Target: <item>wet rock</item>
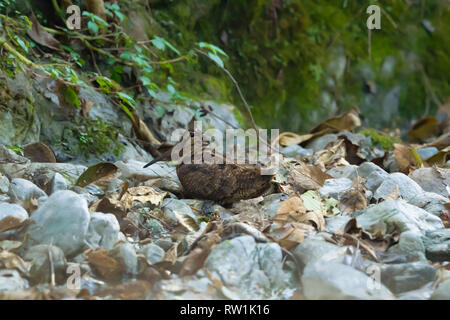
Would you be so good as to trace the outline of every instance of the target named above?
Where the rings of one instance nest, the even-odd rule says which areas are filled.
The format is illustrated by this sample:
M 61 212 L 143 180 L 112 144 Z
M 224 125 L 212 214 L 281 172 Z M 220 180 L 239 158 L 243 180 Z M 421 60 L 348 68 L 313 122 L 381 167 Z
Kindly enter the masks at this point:
M 34 212 L 31 218 L 35 223 L 28 226 L 25 232 L 29 234 L 28 245 L 43 244 L 52 244 L 62 249 L 66 256 L 73 256 L 83 249 L 85 237 L 89 226 L 90 216 L 85 200 L 75 193 L 71 191 L 58 191 L 49 197 L 47 201 Z
M 205 262 L 205 268 L 206 268 L 221 279 L 224 286 L 235 295 L 242 299 L 288 298 L 292 293 L 290 274 L 283 270 L 281 248 L 275 243 L 256 243 L 253 237 L 245 235 L 223 242 L 213 249 Z
M 24 260 L 32 262 L 32 266 L 30 270 L 30 284 L 35 285 L 41 283 L 51 283 L 52 267 L 53 265 L 56 284 L 57 283 L 62 284 L 66 278 L 66 262 L 64 254 L 60 248 L 50 245 L 37 245 L 29 248 L 24 255 Z
M 73 186 L 70 190 L 76 193 L 87 202 L 88 207 L 89 207 L 94 203 L 100 200 L 99 199 L 97 196 L 96 196 L 90 193 L 84 188 L 77 186 Z
M 436 274 L 436 268 L 430 265 L 425 261 L 423 262 L 413 262 L 409 263 L 385 265 L 381 267 L 381 282 L 395 294 L 397 294 L 418 289 L 435 280 Z
M 421 168 L 416 170 L 415 170 L 409 174 L 409 177 L 419 184 L 424 191 L 435 193 L 445 197 L 449 197 L 450 195 L 447 190 L 447 186 L 450 186 L 450 169 L 438 168 Z
M 55 172 L 49 183 L 49 187 L 48 192 L 50 195 L 58 191 L 67 190 L 67 182 L 65 178 L 59 173 Z
M 444 228 L 442 221 L 437 217 L 419 208 L 399 200 L 388 200 L 375 205 L 373 205 L 362 211 L 360 211 L 356 218 L 359 226 L 363 228 L 366 232 L 372 233 L 373 229 L 379 227 L 380 222 L 386 223 L 386 232 L 388 233 L 393 232 L 397 227 L 400 232 L 408 231 L 412 231 L 420 235 L 422 232 L 435 230 Z
M 358 168 L 358 175 L 362 177 L 367 178 L 373 173 L 376 172 L 380 175 L 388 176 L 389 174 L 384 170 L 380 167 L 372 162 L 363 162 Z
M 349 190 L 350 190 L 352 186 L 352 182 L 350 179 L 346 178 L 339 178 L 337 179 L 327 179 L 324 184 L 319 190 L 320 195 L 324 198 L 328 198 L 330 197 L 335 199 L 340 200 L 343 195 Z
M 139 253 L 143 254 L 150 263 L 154 264 L 159 262 L 162 261 L 165 255 L 165 251 L 159 246 L 155 244 L 151 243 L 150 244 L 144 245 L 139 251 Z
M 320 260 L 323 263 L 327 263 L 333 261 L 339 263 L 343 263 L 343 257 L 346 251 L 346 247 L 340 247 L 331 243 L 326 241 L 323 237 L 319 235 L 315 235 L 307 238 L 301 243 L 295 247 L 295 248 L 292 252 L 296 258 L 302 270 L 306 265 L 310 263 L 315 263 Z
M 32 199 L 46 198 L 47 196 L 45 192 L 33 183 L 27 180 L 19 178 L 16 178 L 11 181 L 9 190 L 8 194 L 13 201 L 24 201 Z
M 326 173 L 336 179 L 342 178 L 346 178 L 352 180 L 352 182 L 354 178 L 358 176 L 358 166 L 354 165 L 348 165 L 346 166 L 340 166 L 329 169 Z
M 408 201 L 416 197 L 424 192 L 422 188 L 413 180 L 407 176 L 402 173 L 396 172 L 389 175 L 381 184 L 377 189 L 374 194 L 374 199 L 384 199 L 390 195 L 394 191 L 396 184 L 398 187 L 398 196 Z
M 310 156 L 314 153 L 312 149 L 306 149 L 302 147 L 299 145 L 291 145 L 280 150 L 280 153 L 286 157 L 297 158 L 302 158 Z
M 28 219 L 28 214 L 26 210 L 20 206 L 15 204 L 5 203 L 1 203 L 0 201 L 0 221 L 8 217 L 12 217 L 18 219 L 18 221 L 22 222 Z M 17 232 L 14 230 L 9 230 L 11 231 L 6 231 L 0 234 L 7 235 L 15 234 Z
M 110 256 L 114 258 L 118 261 L 124 266 L 124 270 L 127 274 L 132 275 L 136 275 L 138 270 L 138 260 L 135 249 L 131 243 L 125 243 L 117 243 L 114 248 L 110 252 Z
M 25 289 L 27 285 L 27 281 L 22 278 L 17 270 L 13 270 L 3 269 L 5 270 L 0 270 L 0 293 L 3 293 L 9 291 L 17 291 Z
M 432 300 L 450 300 L 450 280 L 443 281 L 445 282 L 440 283 L 436 290 L 433 293 L 431 297 Z
M 303 293 L 306 298 L 315 300 L 320 299 L 335 299 L 340 300 L 355 299 L 374 300 L 372 299 L 382 300 L 393 299 L 394 297 L 390 291 L 382 284 L 374 284 L 372 279 L 364 273 L 346 265 L 333 262 L 324 263 L 320 260 L 315 263 L 311 263 L 306 266 L 304 270 L 301 278 L 303 286 Z
M 112 249 L 114 245 L 118 240 L 120 229 L 119 223 L 115 215 L 111 214 L 107 214 L 95 212 L 91 212 L 90 219 L 88 230 L 86 236 L 86 242 L 91 248 L 95 248 L 102 247 L 108 250 Z
M 423 241 L 425 246 L 426 256 L 429 259 L 434 262 L 439 262 L 450 261 L 450 229 L 442 229 L 440 230 L 430 231 L 426 232 L 424 238 L 423 236 Z
M 422 261 L 426 260 L 425 255 L 425 247 L 422 240 L 421 236 L 415 232 L 405 231 L 400 236 L 398 244 L 395 245 L 389 248 L 388 252 L 392 257 L 389 263 L 398 262 L 405 262 Z M 401 261 L 396 261 L 392 259 L 399 259 L 400 257 Z M 387 262 L 385 259 L 383 262 Z

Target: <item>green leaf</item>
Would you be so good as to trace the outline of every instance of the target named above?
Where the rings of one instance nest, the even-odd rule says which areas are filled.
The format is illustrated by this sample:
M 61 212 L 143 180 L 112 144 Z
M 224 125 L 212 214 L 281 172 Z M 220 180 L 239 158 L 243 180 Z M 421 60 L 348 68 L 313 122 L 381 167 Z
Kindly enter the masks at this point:
M 134 123 L 135 119 L 134 117 L 127 106 L 122 103 L 121 102 L 121 106 L 123 110 L 132 120 Z
M 223 62 L 218 55 L 214 54 L 215 53 L 208 52 L 208 56 L 218 65 L 222 68 L 224 68 L 224 64 Z
M 163 38 L 159 37 L 156 36 L 152 41 L 151 39 L 152 44 L 157 48 L 162 51 L 165 51 L 165 42 Z
M 78 96 L 74 89 L 68 86 L 67 86 L 64 91 L 64 98 L 67 103 L 76 106 L 77 108 L 81 108 L 81 104 Z
M 91 34 L 96 35 L 97 35 L 99 30 L 99 26 L 94 22 L 93 21 L 89 21 L 87 27 L 88 25 L 88 28 L 91 33 Z
M 134 109 L 136 104 L 133 98 L 127 94 L 122 92 L 117 92 L 118 97 L 125 103 L 129 106 Z

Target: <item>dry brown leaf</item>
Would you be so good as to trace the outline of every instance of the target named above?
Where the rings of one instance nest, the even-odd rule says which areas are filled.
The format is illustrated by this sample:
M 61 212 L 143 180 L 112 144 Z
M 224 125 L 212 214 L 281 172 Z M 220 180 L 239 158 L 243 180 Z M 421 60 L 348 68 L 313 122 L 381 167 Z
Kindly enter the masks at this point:
M 418 168 L 419 167 L 419 163 L 418 159 L 414 156 L 414 154 L 410 149 L 410 148 L 404 145 L 400 144 L 394 144 L 394 156 L 397 162 L 400 171 L 406 174 L 409 174 L 410 170 L 414 168 Z
M 108 180 L 112 179 L 112 177 L 117 173 L 118 169 L 114 164 L 105 162 L 106 163 L 101 163 L 91 166 L 82 173 L 78 179 L 76 183 L 77 186 L 84 187 L 103 178 L 109 178 Z
M 1 251 L 0 254 L 0 268 L 7 269 L 15 269 L 21 273 L 23 275 L 28 276 L 28 273 L 31 267 L 31 263 L 27 262 L 25 262 L 22 258 L 15 254 L 7 251 Z
M 10 216 L 8 216 L 1 220 L 0 221 L 0 233 L 10 230 L 20 229 L 21 228 L 27 225 L 34 223 L 34 221 L 27 219 L 23 221 L 16 217 Z
M 33 12 L 33 14 L 29 17 L 29 19 L 32 23 L 32 28 L 29 30 L 27 30 L 27 35 L 37 43 L 51 49 L 60 51 L 61 43 L 51 35 L 51 34 L 44 30 L 36 17 Z
M 324 172 L 317 166 L 309 166 L 299 161 L 299 165 L 292 169 L 290 173 L 288 181 L 295 189 L 301 193 L 305 190 L 316 190 L 322 187 L 326 179 L 332 178 L 331 176 Z
M 197 247 L 198 248 L 196 248 L 190 252 L 183 262 L 179 274 L 180 277 L 182 277 L 195 274 L 197 271 L 203 267 L 204 263 L 210 252 L 210 249 Z
M 343 139 L 339 139 L 326 147 L 326 148 L 315 153 L 313 157 L 313 163 L 316 165 L 320 165 L 327 169 L 327 170 L 337 166 L 344 165 L 350 165 L 345 159 L 347 154 L 346 151 L 346 146 Z
M 435 155 L 425 160 L 430 165 L 440 165 L 442 166 L 446 164 L 449 159 L 450 161 L 450 146 L 447 147 L 441 150 Z
M 407 134 L 409 142 L 420 143 L 430 138 L 438 135 L 440 131 L 440 123 L 436 117 L 428 117 L 419 120 L 414 124 L 412 128 Z
M 125 204 L 121 201 L 112 198 L 106 197 L 103 198 L 95 203 L 89 208 L 90 212 L 94 212 L 111 213 L 115 215 L 118 219 L 124 218 L 125 217 L 127 212 L 127 208 Z
M 435 147 L 440 150 L 441 150 L 450 146 L 450 131 L 446 133 L 445 133 L 432 142 L 428 144 L 425 145 L 425 147 Z
M 278 137 L 280 145 L 285 147 L 288 146 L 299 144 L 310 140 L 318 136 L 317 134 L 313 134 L 299 135 L 292 132 L 283 132 Z
M 117 280 L 121 278 L 124 271 L 123 265 L 118 261 L 112 257 L 108 255 L 108 251 L 103 248 L 99 248 L 95 250 L 89 250 L 86 253 L 88 260 L 89 265 L 94 273 L 100 278 L 108 281 Z
M 348 214 L 348 215 L 352 215 L 356 211 L 365 209 L 367 206 L 367 201 L 365 196 L 364 191 L 357 188 L 352 188 L 344 194 L 341 199 L 339 205 L 339 210 Z
M 353 109 L 345 113 L 341 116 L 329 119 L 315 127 L 311 132 L 312 133 L 320 132 L 325 130 L 330 129 L 334 132 L 342 131 L 346 130 L 351 131 L 355 128 L 361 126 L 361 121 L 359 117 L 359 110 Z
M 144 203 L 148 205 L 149 203 L 153 207 L 159 207 L 162 203 L 163 199 L 167 196 L 167 192 L 157 192 L 154 188 L 147 186 L 140 186 L 138 187 L 129 188 L 123 197 L 122 201 L 127 209 L 131 208 L 134 201 Z
M 391 200 L 398 200 L 399 194 L 398 195 L 399 189 L 399 188 L 397 184 L 396 184 L 393 191 L 385 198 L 386 201 Z
M 29 159 L 33 162 L 46 163 L 57 163 L 56 158 L 54 153 L 51 149 L 51 148 L 44 144 L 40 142 L 36 142 L 38 143 L 27 144 L 29 145 L 24 146 L 23 151 L 24 149 L 24 156 Z

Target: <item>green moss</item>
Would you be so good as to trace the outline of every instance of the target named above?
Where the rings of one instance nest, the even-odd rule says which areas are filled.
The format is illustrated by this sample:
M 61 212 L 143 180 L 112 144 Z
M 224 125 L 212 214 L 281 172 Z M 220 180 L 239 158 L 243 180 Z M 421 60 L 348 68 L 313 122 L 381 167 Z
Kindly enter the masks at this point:
M 104 122 L 100 119 L 93 120 L 91 119 L 80 118 L 75 120 L 75 125 L 64 130 L 62 145 L 69 154 L 77 155 L 81 155 L 86 158 L 95 157 L 100 158 L 105 154 L 112 154 L 117 157 L 123 152 L 124 146 L 117 140 L 118 134 L 117 129 L 112 125 Z
M 379 145 L 380 146 L 384 149 L 388 151 L 389 151 L 393 150 L 393 146 L 394 144 L 399 142 L 398 139 L 394 138 L 378 132 L 377 130 L 371 129 L 364 129 L 359 132 L 360 133 L 368 137 L 371 137 L 372 144 L 375 146 Z

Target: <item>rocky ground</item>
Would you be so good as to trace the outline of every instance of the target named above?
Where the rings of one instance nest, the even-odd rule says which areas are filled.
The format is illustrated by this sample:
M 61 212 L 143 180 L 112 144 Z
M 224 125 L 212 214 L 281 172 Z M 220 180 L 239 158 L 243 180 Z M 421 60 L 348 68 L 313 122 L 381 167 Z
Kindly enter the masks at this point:
M 345 131 L 336 131 L 328 134 L 301 136 L 286 132 L 280 136 L 282 159 L 273 181 L 275 190 L 266 196 L 238 202 L 227 208 L 214 204 L 211 217 L 202 213 L 203 201 L 182 198 L 182 188 L 171 162 L 161 162 L 143 169 L 146 160 L 152 157 L 141 150 L 144 160 L 123 159 L 112 163 L 100 163 L 91 167 L 70 163 L 38 162 L 43 146 L 38 144 L 28 148 L 28 158 L 0 144 L 0 299 L 53 299 L 71 298 L 86 299 L 450 299 L 450 260 L 449 197 L 450 174 L 449 165 L 421 167 L 412 160 L 405 163 L 409 152 L 397 144 L 390 153 L 373 146 L 370 137 Z M 430 147 L 417 149 L 421 157 L 429 158 Z

